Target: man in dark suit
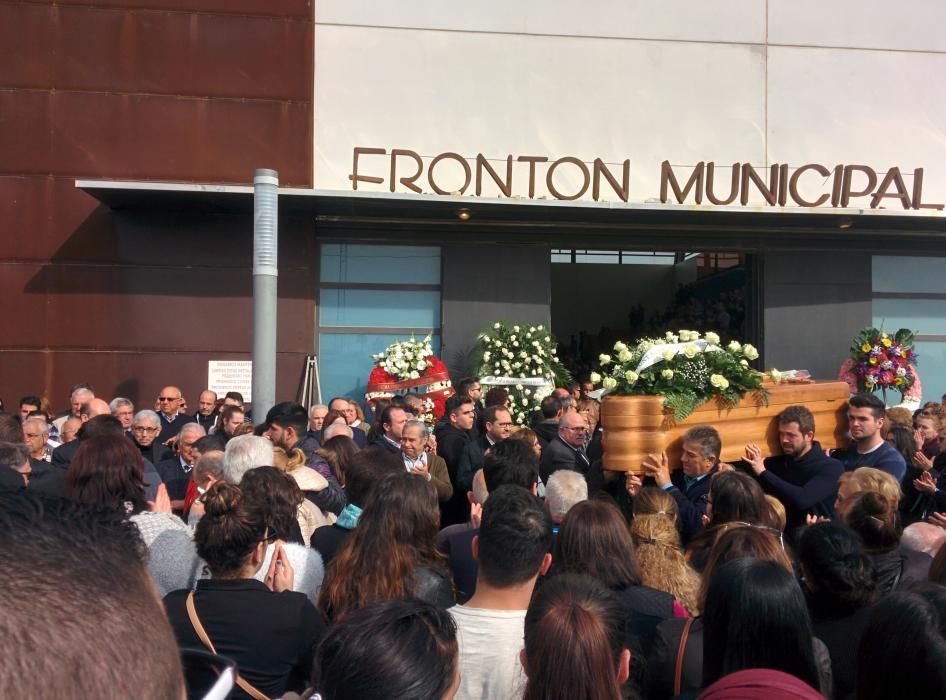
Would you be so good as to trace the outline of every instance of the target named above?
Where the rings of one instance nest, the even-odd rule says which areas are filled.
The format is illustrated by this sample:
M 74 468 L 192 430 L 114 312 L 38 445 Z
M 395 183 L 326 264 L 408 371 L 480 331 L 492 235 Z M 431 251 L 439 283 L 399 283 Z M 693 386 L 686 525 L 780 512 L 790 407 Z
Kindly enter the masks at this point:
M 401 438 L 403 429 L 409 417 L 406 411 L 401 407 L 390 405 L 382 412 L 380 421 L 382 430 L 376 437 L 372 445 L 391 453 L 400 456 L 401 452 Z
M 449 501 L 441 505 L 441 527 L 467 521 L 469 516 L 469 504 L 465 496 L 472 483 L 472 473 L 460 471 L 462 454 L 472 440 L 470 432 L 475 422 L 475 403 L 469 396 L 457 394 L 448 399 L 445 406 L 445 417 L 448 422 L 439 424 L 435 432 L 438 455 L 446 461 L 454 493 Z
M 717 431 L 707 424 L 691 428 L 682 436 L 683 450 L 681 457 L 681 469 L 671 473 L 666 452 L 648 455 L 644 462 L 645 473 L 654 479 L 660 488 L 669 492 L 677 502 L 682 541 L 684 545 L 704 528 L 703 517 L 706 513 L 710 486 L 713 475 L 719 471 L 721 447 L 721 440 Z
M 197 422 L 185 424 L 179 433 L 177 442 L 178 454 L 156 463 L 155 468 L 167 488 L 173 511 L 183 512 L 188 485 L 191 479 L 191 473 L 198 456 L 194 450 L 194 443 L 207 433 Z
M 486 451 L 499 442 L 509 437 L 513 424 L 511 415 L 508 409 L 503 406 L 489 406 L 483 411 L 484 431 L 482 435 L 470 441 L 461 453 L 458 473 L 468 473 L 472 475 L 482 468 Z
M 559 422 L 558 435 L 543 448 L 540 463 L 540 473 L 543 483 L 547 482 L 552 473 L 560 469 L 570 469 L 586 476 L 591 469 L 592 464 L 584 450 L 585 440 L 587 433 L 587 423 L 583 416 L 575 412 L 569 412 L 561 416 Z
M 456 385 L 456 395 L 469 397 L 473 401 L 474 415 L 473 427 L 470 429 L 472 438 L 478 438 L 480 432 L 478 426 L 482 426 L 482 414 L 483 410 L 482 395 L 482 389 L 480 384 L 479 377 L 467 377 L 461 379 Z

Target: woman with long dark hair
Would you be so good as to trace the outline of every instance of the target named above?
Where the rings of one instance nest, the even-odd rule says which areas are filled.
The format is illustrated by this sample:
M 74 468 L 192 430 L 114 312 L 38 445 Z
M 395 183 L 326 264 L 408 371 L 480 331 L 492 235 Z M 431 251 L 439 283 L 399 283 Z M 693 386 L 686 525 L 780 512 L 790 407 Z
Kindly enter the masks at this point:
M 621 700 L 622 686 L 628 680 L 632 659 L 624 641 L 624 610 L 615 596 L 599 581 L 591 577 L 564 573 L 547 582 L 536 591 L 525 617 L 524 632 L 524 647 L 520 658 L 528 680 L 522 700 Z
M 415 597 L 446 609 L 455 603 L 452 583 L 442 555 L 435 550 L 435 539 L 439 529 L 439 510 L 436 490 L 430 482 L 411 473 L 399 472 L 387 476 L 372 490 L 358 523 L 334 558 L 319 597 L 319 608 L 328 621 L 343 618 L 346 613 L 374 601 L 410 597 Z
M 876 596 L 873 562 L 863 552 L 856 536 L 850 530 L 834 523 L 821 523 L 804 529 L 799 539 L 798 552 L 803 585 L 815 635 L 824 642 L 830 653 L 835 698 L 846 698 L 855 690 L 856 649 Z
M 379 601 L 350 612 L 343 621 L 330 628 L 316 655 L 313 671 L 312 686 L 322 700 L 346 700 L 350 698 L 362 698 L 374 700 L 449 700 L 453 698 L 459 684 L 459 654 L 456 625 L 449 613 L 422 601 L 409 599 Z
M 857 648 L 857 666 L 856 699 L 861 700 L 887 700 L 891 698 L 923 698 L 942 697 L 946 683 L 946 640 L 943 635 L 946 628 L 946 610 L 935 602 L 935 593 L 926 595 L 916 592 L 896 592 L 879 601 L 872 611 Z
M 803 594 L 794 576 L 778 563 L 753 559 L 736 559 L 720 566 L 714 571 L 707 591 L 704 617 L 703 686 L 707 687 L 724 676 L 740 670 L 761 668 L 779 670 L 794 676 L 814 688 L 819 688 L 819 674 L 813 651 L 813 633 Z
M 172 514 L 170 501 L 163 484 L 159 487 L 157 500 L 148 503 L 145 496 L 144 460 L 140 451 L 123 435 L 98 435 L 83 440 L 71 461 L 66 481 L 65 496 L 71 500 L 110 509 L 126 517 L 137 526 L 143 540 L 149 551 L 148 568 L 161 596 L 182 587 L 192 587 L 200 574 L 200 565 L 190 530 L 178 517 Z
M 702 687 L 703 673 L 704 617 L 697 617 L 686 620 L 672 619 L 659 624 L 649 656 L 645 677 L 645 697 L 657 699 L 669 698 L 684 692 L 692 692 Z M 792 563 L 782 546 L 781 533 L 770 528 L 739 523 L 728 523 L 718 528 L 716 540 L 710 552 L 698 595 L 699 607 L 704 610 L 707 603 L 707 589 L 716 569 L 729 561 L 746 558 L 773 562 L 791 575 L 793 571 Z M 830 687 L 830 660 L 821 644 L 818 653 L 818 663 L 824 678 L 823 685 Z
M 777 529 L 777 521 L 773 510 L 766 500 L 762 488 L 754 478 L 741 472 L 721 472 L 712 477 L 707 501 L 706 526 L 700 534 L 692 538 L 687 548 L 688 558 L 691 566 L 700 573 L 704 570 L 709 552 L 721 528 L 732 522 L 763 526 Z
M 635 656 L 642 658 L 646 650 L 650 648 L 658 623 L 675 616 L 687 617 L 686 610 L 669 593 L 643 585 L 633 541 L 620 511 L 611 503 L 601 500 L 579 502 L 570 509 L 563 520 L 555 542 L 550 573 L 552 577 L 567 573 L 590 575 L 603 584 L 615 595 L 624 610 L 626 635 L 625 643 Z M 638 664 L 633 670 L 633 685 L 639 687 L 642 682 L 643 664 Z

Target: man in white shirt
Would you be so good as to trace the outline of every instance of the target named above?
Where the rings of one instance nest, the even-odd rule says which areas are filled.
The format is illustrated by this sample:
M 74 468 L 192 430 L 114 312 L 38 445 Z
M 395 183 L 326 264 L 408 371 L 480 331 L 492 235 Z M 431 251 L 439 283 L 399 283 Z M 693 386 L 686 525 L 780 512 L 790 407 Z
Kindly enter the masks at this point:
M 525 676 L 519 661 L 519 653 L 523 647 L 523 628 L 525 615 L 538 577 L 546 573 L 551 563 L 552 524 L 548 514 L 537 497 L 518 485 L 504 485 L 491 492 L 484 507 L 479 535 L 473 539 L 473 553 L 479 564 L 476 592 L 466 604 L 448 609 L 458 626 L 461 683 L 456 696 L 457 700 L 520 698 L 525 685 Z

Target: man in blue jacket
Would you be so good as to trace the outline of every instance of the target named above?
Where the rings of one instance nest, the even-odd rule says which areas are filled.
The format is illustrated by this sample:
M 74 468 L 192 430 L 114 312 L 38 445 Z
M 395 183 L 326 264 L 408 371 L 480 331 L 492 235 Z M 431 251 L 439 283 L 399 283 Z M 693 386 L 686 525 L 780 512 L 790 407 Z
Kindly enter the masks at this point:
M 669 492 L 677 502 L 679 513 L 679 523 L 683 545 L 704 528 L 703 517 L 706 513 L 710 484 L 713 475 L 719 471 L 721 440 L 717 431 L 709 425 L 701 425 L 690 429 L 682 436 L 683 450 L 681 457 L 681 469 L 671 473 L 666 452 L 648 455 L 643 464 L 646 475 L 652 477 L 660 488 Z

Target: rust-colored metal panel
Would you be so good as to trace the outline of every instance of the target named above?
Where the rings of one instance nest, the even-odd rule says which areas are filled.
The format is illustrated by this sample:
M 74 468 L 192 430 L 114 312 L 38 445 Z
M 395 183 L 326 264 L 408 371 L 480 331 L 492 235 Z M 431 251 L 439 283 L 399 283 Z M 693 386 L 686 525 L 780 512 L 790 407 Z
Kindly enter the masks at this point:
M 119 92 L 191 96 L 312 101 L 313 25 L 305 22 L 246 16 L 129 11 L 122 9 L 90 9 L 82 7 L 0 4 L 0 86 L 82 91 Z
M 37 263 L 11 262 L 0 266 L 0 297 L 3 301 L 4 315 L 4 322 L 0 324 L 0 349 L 31 347 L 40 348 L 45 347 L 48 307 L 45 291 L 41 284 L 35 286 L 33 282 L 42 278 L 43 265 Z
M 48 173 L 53 171 L 52 125 L 51 94 L 45 91 L 17 90 L 0 90 L 0 174 Z
M 244 183 L 250 181 L 255 168 L 267 167 L 279 170 L 281 185 L 306 187 L 312 182 L 311 104 L 246 100 L 181 98 L 162 96 L 12 90 L 0 93 L 0 153 L 6 154 L 0 163 L 0 174 L 55 174 L 79 177 Z
M 49 176 L 0 176 L 0 259 L 43 261 L 59 253 L 70 238 L 83 239 L 82 254 L 88 258 L 100 256 L 102 248 L 113 238 L 103 207 L 92 197 L 76 188 L 74 179 Z
M 113 7 L 131 9 L 146 9 L 215 14 L 228 14 L 280 18 L 313 19 L 313 0 L 278 0 L 278 2 L 261 2 L 257 0 L 56 0 L 24 0 L 30 4 L 90 7 Z
M 251 346 L 252 310 L 252 270 L 200 268 L 67 265 L 52 264 L 37 272 L 38 278 L 28 280 L 27 284 L 45 289 L 49 297 L 47 343 L 52 348 L 112 348 L 120 350 L 181 351 L 220 349 L 250 352 Z M 291 299 L 280 296 L 278 350 L 286 352 L 306 352 L 313 346 L 313 299 Z M 300 285 L 305 273 L 299 272 L 294 275 L 284 275 L 284 286 Z
M 250 354 L 229 352 L 111 352 L 59 350 L 47 352 L 0 351 L 0 386 L 3 390 L 2 397 L 7 407 L 13 406 L 20 396 L 38 393 L 48 397 L 57 411 L 68 409 L 69 389 L 78 382 L 90 382 L 98 396 L 108 400 L 117 396 L 129 397 L 138 408 L 151 408 L 161 388 L 169 384 L 179 386 L 192 407 L 196 408 L 196 399 L 200 391 L 206 388 L 208 360 L 250 360 Z M 305 354 L 280 352 L 277 356 L 277 399 L 295 399 L 304 364 Z

